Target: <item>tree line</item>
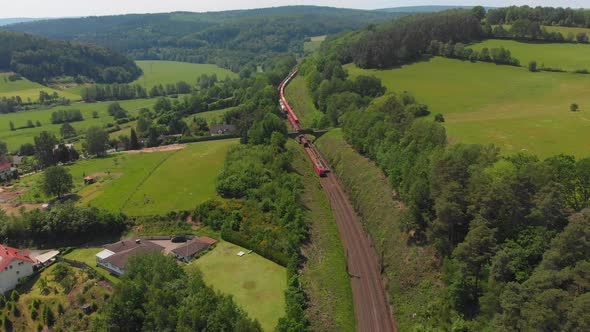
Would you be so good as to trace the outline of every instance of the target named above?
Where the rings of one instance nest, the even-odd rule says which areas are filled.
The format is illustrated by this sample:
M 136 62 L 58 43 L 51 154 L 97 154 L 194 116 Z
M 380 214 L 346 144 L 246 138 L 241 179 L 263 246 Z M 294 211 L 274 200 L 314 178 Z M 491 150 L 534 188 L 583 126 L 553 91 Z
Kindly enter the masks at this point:
M 445 117 L 427 118 L 427 112 L 416 111 L 425 109 L 410 92 L 390 94 L 381 102 L 353 108 L 339 116 L 345 139 L 355 150 L 375 161 L 388 176 L 391 186 L 406 205 L 401 222 L 402 231 L 410 235 L 413 245 L 431 244 L 436 247 L 441 258 L 442 279 L 446 285 L 439 298 L 434 299 L 420 315 L 426 319 L 418 325 L 423 329 L 432 328 L 478 330 L 486 328 L 504 330 L 531 330 L 552 327 L 568 330 L 585 329 L 589 327 L 577 314 L 588 308 L 586 297 L 589 291 L 583 285 L 590 280 L 583 272 L 588 263 L 585 254 L 590 248 L 583 240 L 585 232 L 580 231 L 590 223 L 586 209 L 590 207 L 590 158 L 580 159 L 567 155 L 559 155 L 543 159 L 526 152 L 504 157 L 494 145 L 462 144 L 448 145 L 445 129 L 440 123 Z
M 510 7 L 490 9 L 485 17 L 487 22 L 492 25 L 511 24 L 519 20 L 528 20 L 537 22 L 541 25 L 575 27 L 590 27 L 590 10 L 586 9 L 560 8 L 562 7 L 543 7 L 539 6 L 535 7 L 525 6 L 510 6 Z
M 82 77 L 92 81 L 102 83 L 129 82 L 140 76 L 141 70 L 134 62 L 121 55 L 102 47 L 76 42 L 68 42 L 48 39 L 44 37 L 35 36 L 16 32 L 0 31 L 0 70 L 13 71 L 32 81 L 45 84 L 54 79 L 62 77 Z

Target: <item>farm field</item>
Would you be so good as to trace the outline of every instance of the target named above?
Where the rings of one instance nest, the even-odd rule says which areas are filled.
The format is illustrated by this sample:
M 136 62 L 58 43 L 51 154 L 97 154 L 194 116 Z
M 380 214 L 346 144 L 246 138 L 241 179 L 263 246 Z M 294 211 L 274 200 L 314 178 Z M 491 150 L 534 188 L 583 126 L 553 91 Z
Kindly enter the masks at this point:
M 72 100 L 80 100 L 80 96 L 77 94 L 65 91 L 56 90 L 28 80 L 24 77 L 20 80 L 12 82 L 8 81 L 8 76 L 12 73 L 0 72 L 0 98 L 5 97 L 20 96 L 22 100 L 26 102 L 29 97 L 31 101 L 36 101 L 39 97 L 39 92 L 42 90 L 50 94 L 56 91 L 59 95 Z
M 51 124 L 51 114 L 58 110 L 78 109 L 83 113 L 84 121 L 70 123 L 78 131 L 84 130 L 95 125 L 102 126 L 108 123 L 115 123 L 113 117 L 108 114 L 108 105 L 112 102 L 101 102 L 99 103 L 80 103 L 55 108 L 4 114 L 0 114 L 0 140 L 6 142 L 10 151 L 16 151 L 23 143 L 33 143 L 33 138 L 43 131 L 49 131 L 59 136 L 60 124 Z M 155 103 L 157 99 L 136 99 L 138 100 L 120 101 L 121 106 L 133 115 L 136 115 L 140 108 L 151 108 Z M 40 127 L 21 129 L 14 131 L 10 131 L 9 122 L 12 121 L 17 128 L 25 125 L 29 119 L 34 123 L 38 120 L 43 125 Z M 98 112 L 99 117 L 95 119 L 92 115 L 94 111 Z
M 264 331 L 273 331 L 279 319 L 285 315 L 285 299 L 284 292 L 287 287 L 287 273 L 285 268 L 254 253 L 245 255 L 242 257 L 236 256 L 239 251 L 247 252 L 248 250 L 224 241 L 220 241 L 214 250 L 195 260 L 186 268 L 190 271 L 197 268 L 202 272 L 205 282 L 216 290 L 233 297 L 236 303 L 244 309 L 250 317 L 256 318 L 261 324 Z
M 382 79 L 389 92 L 411 91 L 420 102 L 428 105 L 432 113 L 441 113 L 445 116 L 447 132 L 452 142 L 495 144 L 500 147 L 505 154 L 526 151 L 538 154 L 543 157 L 563 153 L 584 157 L 590 155 L 590 96 L 587 92 L 590 87 L 590 77 L 586 75 L 547 72 L 531 73 L 526 68 L 496 65 L 488 63 L 473 63 L 439 57 L 435 57 L 428 61 L 421 62 L 389 70 L 364 70 L 351 65 L 346 67 L 351 75 L 373 75 Z M 568 111 L 571 103 L 580 104 L 581 111 L 575 113 Z
M 219 80 L 223 80 L 228 76 L 232 78 L 237 77 L 237 74 L 215 65 L 209 64 L 198 64 L 170 61 L 136 61 L 137 65 L 143 70 L 143 75 L 138 78 L 133 84 L 140 84 L 148 89 L 156 85 L 160 84 L 164 85 L 169 84 L 174 84 L 182 80 L 192 85 L 196 84 L 198 78 L 203 74 L 211 75 L 216 74 Z
M 307 86 L 304 78 L 300 76 L 296 76 L 287 86 L 285 90 L 285 96 L 296 114 L 299 117 L 302 128 L 310 128 L 314 126 L 315 122 L 319 120 L 323 114 L 316 108 L 311 97 L 308 92 Z
M 504 47 L 511 51 L 513 57 L 519 60 L 522 66 L 526 67 L 530 61 L 536 61 L 539 67 L 543 66 L 553 68 L 557 68 L 568 71 L 572 71 L 585 69 L 590 70 L 590 44 L 585 44 L 553 43 L 549 44 L 543 43 L 528 43 L 511 40 L 503 40 L 491 39 L 469 46 L 471 48 L 479 51 L 484 48 L 493 48 Z

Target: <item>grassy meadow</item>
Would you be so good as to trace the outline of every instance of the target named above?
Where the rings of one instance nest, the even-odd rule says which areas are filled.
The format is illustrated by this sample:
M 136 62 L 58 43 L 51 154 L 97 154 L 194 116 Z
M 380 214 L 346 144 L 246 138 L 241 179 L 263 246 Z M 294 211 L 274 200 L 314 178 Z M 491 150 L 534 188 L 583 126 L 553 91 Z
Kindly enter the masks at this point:
M 301 76 L 296 76 L 289 84 L 286 88 L 285 95 L 291 106 L 299 118 L 302 128 L 311 128 L 316 120 L 322 116 L 322 114 L 315 106 L 308 91 L 305 79 Z
M 23 143 L 33 143 L 33 138 L 43 131 L 48 131 L 54 133 L 57 137 L 62 124 L 51 124 L 51 114 L 58 110 L 78 109 L 83 113 L 84 121 L 70 123 L 78 131 L 82 131 L 92 126 L 102 126 L 108 123 L 116 123 L 112 116 L 108 115 L 108 105 L 112 102 L 100 102 L 98 103 L 76 103 L 69 106 L 56 107 L 51 109 L 35 110 L 14 113 L 0 114 L 0 141 L 6 142 L 10 151 L 16 151 Z M 138 100 L 120 101 L 121 106 L 133 115 L 136 115 L 140 108 L 151 108 L 155 103 L 157 99 L 136 99 Z M 14 131 L 10 131 L 9 124 L 11 120 L 17 128 L 26 125 L 28 120 L 34 122 L 38 121 L 43 125 L 40 127 L 21 129 Z M 92 115 L 96 111 L 100 117 L 95 119 Z
M 362 75 L 373 75 L 382 79 L 388 90 L 393 92 L 412 91 L 419 101 L 428 105 L 432 113 L 443 113 L 448 135 L 452 142 L 495 144 L 500 147 L 505 154 L 526 151 L 538 154 L 544 157 L 561 153 L 571 154 L 581 157 L 590 156 L 590 76 L 570 73 L 529 72 L 526 68 L 496 65 L 489 63 L 472 63 L 465 61 L 435 57 L 428 61 L 420 62 L 389 70 L 364 70 L 351 65 L 346 65 L 351 76 Z M 569 112 L 570 103 L 579 103 L 581 111 L 576 113 Z
M 310 41 L 305 42 L 304 45 L 304 50 L 305 54 L 308 54 L 317 52 L 320 48 L 323 41 L 325 40 L 327 36 L 323 35 L 325 36 L 315 36 L 310 38 Z
M 520 60 L 522 66 L 527 66 L 530 61 L 536 61 L 539 67 L 543 66 L 553 68 L 557 68 L 568 71 L 572 71 L 585 69 L 590 70 L 590 45 L 586 44 L 550 43 L 529 43 L 510 40 L 501 40 L 491 39 L 470 46 L 470 48 L 477 50 L 503 47 L 511 51 L 513 57 Z
M 25 103 L 29 99 L 34 102 L 39 99 L 39 92 L 43 90 L 44 91 L 51 94 L 56 91 L 61 96 L 62 96 L 71 100 L 80 100 L 79 94 L 71 93 L 71 92 L 55 90 L 34 82 L 30 81 L 23 77 L 23 79 L 12 82 L 7 79 L 13 73 L 0 72 L 0 98 L 7 97 L 20 96 Z
M 183 119 L 189 126 L 193 118 L 203 118 L 206 120 L 209 125 L 223 122 L 223 120 L 224 114 L 237 108 L 238 107 L 232 107 L 228 108 L 217 110 L 198 113 L 188 116 Z
M 287 287 L 287 273 L 285 268 L 254 253 L 247 254 L 242 257 L 236 256 L 239 251 L 247 252 L 248 250 L 230 243 L 222 241 L 216 245 L 215 249 L 194 261 L 186 268 L 190 271 L 197 268 L 202 272 L 205 282 L 216 290 L 233 297 L 236 303 L 246 311 L 250 317 L 257 319 L 261 324 L 264 331 L 273 331 L 279 319 L 285 315 L 285 299 L 284 292 Z
M 203 74 L 211 75 L 215 73 L 220 81 L 229 76 L 233 78 L 238 75 L 228 70 L 212 64 L 197 64 L 172 61 L 137 61 L 138 66 L 143 70 L 143 75 L 132 83 L 139 84 L 149 89 L 155 85 L 161 84 L 163 85 L 170 84 L 174 84 L 181 80 L 193 85 L 196 84 L 198 78 Z
M 116 211 L 121 211 L 129 215 L 139 215 L 162 214 L 173 211 L 194 209 L 199 203 L 215 196 L 215 179 L 223 164 L 227 150 L 233 145 L 237 144 L 237 140 L 220 140 L 190 144 L 182 150 L 148 153 L 120 153 L 101 158 L 81 160 L 67 167 L 73 177 L 75 187 L 73 191 L 79 198 L 78 203 Z M 49 199 L 43 195 L 37 185 L 41 174 L 36 174 L 22 179 L 17 187 L 28 192 L 19 199 L 22 201 L 45 201 Z M 83 177 L 94 174 L 98 177 L 96 183 L 89 185 L 84 184 Z
M 103 248 L 82 248 L 80 249 L 76 249 L 65 255 L 64 258 L 75 261 L 81 262 L 91 267 L 99 274 L 113 283 L 116 284 L 120 282 L 119 278 L 111 274 L 106 270 L 100 267 L 96 267 L 96 254 L 103 250 Z

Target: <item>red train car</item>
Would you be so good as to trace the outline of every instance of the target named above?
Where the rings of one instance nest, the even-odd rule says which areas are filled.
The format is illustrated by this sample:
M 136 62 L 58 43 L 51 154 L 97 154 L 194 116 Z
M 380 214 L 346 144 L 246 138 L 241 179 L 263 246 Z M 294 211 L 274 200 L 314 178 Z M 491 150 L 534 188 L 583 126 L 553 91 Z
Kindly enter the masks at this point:
M 309 139 L 304 135 L 300 135 L 299 140 L 300 144 L 303 144 L 305 150 L 308 155 L 317 174 L 321 177 L 325 177 L 330 170 L 329 169 L 326 162 L 323 159 L 317 150 L 317 149 Z

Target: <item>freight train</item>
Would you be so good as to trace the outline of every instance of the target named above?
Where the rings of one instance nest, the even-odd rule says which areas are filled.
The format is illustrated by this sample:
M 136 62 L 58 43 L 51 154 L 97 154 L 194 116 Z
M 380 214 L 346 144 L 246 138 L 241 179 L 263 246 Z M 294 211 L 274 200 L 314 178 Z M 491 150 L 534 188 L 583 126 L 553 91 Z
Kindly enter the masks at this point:
M 320 177 L 325 177 L 329 171 L 328 165 L 310 139 L 306 135 L 302 134 L 298 136 L 299 143 L 303 145 L 304 149 L 312 163 L 315 171 Z M 293 78 L 297 74 L 297 70 L 292 71 L 286 79 L 282 81 L 279 88 L 280 96 L 279 104 L 282 111 L 286 113 L 287 118 L 293 130 L 297 133 L 299 133 L 301 129 L 298 117 L 290 106 L 285 97 L 284 92 L 286 86 Z

